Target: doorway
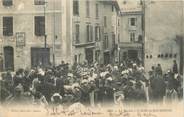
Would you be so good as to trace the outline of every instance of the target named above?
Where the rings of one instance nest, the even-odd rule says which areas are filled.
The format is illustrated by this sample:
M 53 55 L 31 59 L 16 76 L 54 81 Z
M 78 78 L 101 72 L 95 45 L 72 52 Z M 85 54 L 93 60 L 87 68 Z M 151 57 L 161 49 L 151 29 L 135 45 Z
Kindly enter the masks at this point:
M 128 50 L 128 58 L 131 60 L 136 61 L 138 57 L 138 51 L 136 50 Z
M 104 52 L 104 64 L 106 65 L 110 63 L 110 52 Z
M 87 48 L 86 47 L 85 52 L 86 57 L 85 57 L 88 62 L 88 64 L 92 64 L 93 62 L 93 49 L 91 48 Z
M 13 47 L 7 46 L 8 47 L 4 47 L 4 61 L 5 67 L 4 65 L 6 72 L 7 70 L 14 71 L 14 51 Z
M 50 49 L 48 48 L 31 48 L 31 67 L 37 67 L 38 65 L 44 67 L 46 67 L 50 65 Z

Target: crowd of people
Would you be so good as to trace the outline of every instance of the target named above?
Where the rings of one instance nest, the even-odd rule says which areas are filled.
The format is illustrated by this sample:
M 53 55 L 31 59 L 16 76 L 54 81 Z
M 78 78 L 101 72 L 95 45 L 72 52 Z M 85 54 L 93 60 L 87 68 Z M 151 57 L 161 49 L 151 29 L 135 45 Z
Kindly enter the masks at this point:
M 95 106 L 99 105 L 103 106 L 109 104 L 117 104 L 143 102 L 163 102 L 164 99 L 170 102 L 182 99 L 183 95 L 182 78 L 178 71 L 177 64 L 175 60 L 173 66 L 167 73 L 163 73 L 162 69 L 161 64 L 151 67 L 151 71 L 149 71 L 149 75 L 146 75 L 144 68 L 141 63 L 137 63 L 130 61 L 125 62 L 105 65 L 96 63 L 89 65 L 85 62 L 81 64 L 74 63 L 72 67 L 69 67 L 69 64 L 63 62 L 59 65 L 45 68 L 40 66 L 32 69 L 18 69 L 14 75 L 9 71 L 3 74 L 2 73 L 1 88 L 1 102 L 8 105 L 13 104 L 22 104 L 20 103 L 46 106 L 51 105 L 58 105 L 69 106 L 75 103 L 80 103 L 86 106 Z

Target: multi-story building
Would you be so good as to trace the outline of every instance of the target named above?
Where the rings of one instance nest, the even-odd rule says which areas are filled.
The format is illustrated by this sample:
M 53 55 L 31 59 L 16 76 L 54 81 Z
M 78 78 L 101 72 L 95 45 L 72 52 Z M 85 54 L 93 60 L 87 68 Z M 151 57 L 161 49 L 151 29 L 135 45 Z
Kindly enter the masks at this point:
M 62 43 L 61 39 L 62 35 L 62 1 L 64 0 L 28 0 L 1 0 L 0 7 L 0 64 L 0 68 L 4 70 L 16 70 L 19 68 L 34 67 L 40 65 L 46 66 L 52 63 L 59 63 L 63 59 L 61 54 L 62 52 Z
M 119 46 L 119 56 L 120 62 L 121 62 L 128 59 L 131 60 L 136 61 L 138 60 L 143 61 L 143 38 L 142 19 L 142 8 L 138 5 L 130 6 L 131 3 L 128 3 L 128 1 L 123 1 L 121 10 L 121 14 L 120 33 Z
M 72 24 L 72 36 L 73 40 L 72 45 L 73 46 L 72 53 L 73 53 L 72 58 L 73 62 L 83 63 L 86 59 L 88 63 L 92 63 L 96 60 L 99 61 L 99 55 L 101 48 L 101 30 L 102 26 L 100 20 L 101 22 L 101 15 L 102 13 L 100 9 L 101 9 L 101 4 L 95 0 L 94 1 L 88 0 L 73 0 Z
M 114 0 L 110 1 L 103 1 L 103 16 L 102 14 L 103 20 L 102 19 L 103 29 L 103 54 L 102 52 L 103 60 L 104 64 L 113 63 L 118 61 L 118 41 L 117 41 L 119 37 L 118 35 L 120 35 L 119 28 L 120 30 L 120 8 L 118 2 Z
M 172 69 L 173 61 L 174 60 L 178 61 L 177 62 L 179 71 L 182 73 L 183 65 L 184 58 L 183 49 L 182 51 L 183 46 L 182 37 L 184 37 L 184 11 L 184 2 L 182 1 L 159 1 L 153 0 L 155 1 L 147 1 L 144 3 L 145 13 L 145 62 L 145 66 L 146 70 L 150 70 L 151 66 L 155 66 L 160 63 L 164 72 L 168 70 L 168 69 Z
M 112 51 L 114 51 L 115 41 L 116 36 L 117 32 L 117 19 L 119 8 L 117 1 L 113 1 L 85 0 L 73 0 L 73 13 L 72 22 L 73 52 L 73 57 L 72 57 L 74 62 L 78 62 L 80 63 L 86 60 L 88 63 L 92 63 L 96 61 L 100 62 L 101 63 L 110 63 L 111 61 Z
M 109 63 L 113 61 L 113 56 L 115 49 L 115 45 L 117 37 L 118 28 L 117 23 L 119 8 L 117 1 L 79 0 L 34 0 L 30 1 L 24 0 L 2 0 L 0 6 L 0 26 L 2 26 L 0 29 L 0 68 L 6 70 L 16 70 L 20 68 L 33 67 L 40 65 L 47 66 L 51 64 L 59 64 L 63 60 L 71 64 L 77 62 L 81 63 L 86 60 L 89 64 L 97 61 L 101 63 Z

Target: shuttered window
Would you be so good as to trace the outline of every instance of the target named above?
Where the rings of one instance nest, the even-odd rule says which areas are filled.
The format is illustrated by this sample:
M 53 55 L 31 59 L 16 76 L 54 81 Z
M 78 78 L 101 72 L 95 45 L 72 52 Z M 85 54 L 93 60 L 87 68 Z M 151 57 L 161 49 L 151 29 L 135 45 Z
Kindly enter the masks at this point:
M 77 0 L 73 0 L 73 15 L 79 15 L 79 1 Z
M 45 0 L 34 0 L 34 4 L 37 5 L 44 5 L 45 4 Z
M 3 36 L 13 36 L 13 17 L 3 17 Z
M 35 16 L 35 35 L 38 36 L 44 36 L 45 34 L 45 17 L 43 16 Z
M 9 6 L 13 5 L 13 1 L 11 0 L 2 0 L 4 6 Z

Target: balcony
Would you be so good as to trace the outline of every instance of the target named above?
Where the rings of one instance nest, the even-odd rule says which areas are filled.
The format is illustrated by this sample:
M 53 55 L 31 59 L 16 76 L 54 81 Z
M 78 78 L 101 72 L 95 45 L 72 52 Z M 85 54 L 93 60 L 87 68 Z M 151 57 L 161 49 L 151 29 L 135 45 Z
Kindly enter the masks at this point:
M 120 42 L 119 45 L 120 48 L 134 48 L 141 49 L 142 47 L 142 43 L 134 42 Z
M 95 46 L 95 42 L 94 41 L 92 42 L 80 43 L 78 43 L 72 44 L 76 47 L 82 47 L 91 46 Z

